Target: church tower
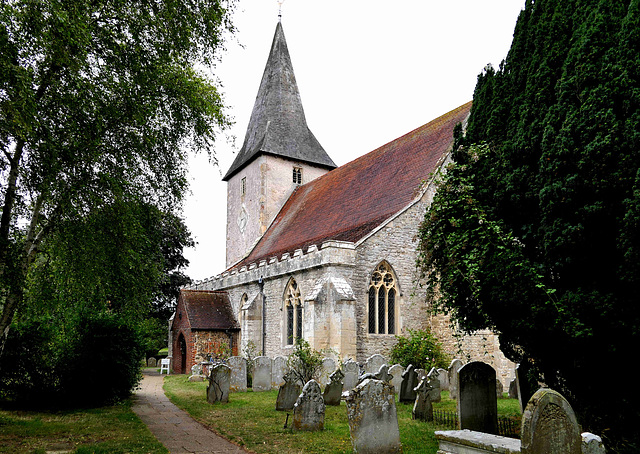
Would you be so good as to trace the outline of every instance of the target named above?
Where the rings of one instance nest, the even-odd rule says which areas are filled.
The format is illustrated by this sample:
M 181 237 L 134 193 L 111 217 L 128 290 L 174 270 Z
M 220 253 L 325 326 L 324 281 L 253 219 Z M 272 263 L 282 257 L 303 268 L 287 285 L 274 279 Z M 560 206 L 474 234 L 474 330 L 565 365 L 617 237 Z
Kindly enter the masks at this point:
M 223 179 L 227 184 L 227 216 L 226 265 L 230 266 L 246 256 L 271 223 L 277 213 L 296 187 L 312 180 L 335 168 L 335 164 L 322 147 L 308 127 L 281 23 L 278 22 L 267 62 L 242 147 Z

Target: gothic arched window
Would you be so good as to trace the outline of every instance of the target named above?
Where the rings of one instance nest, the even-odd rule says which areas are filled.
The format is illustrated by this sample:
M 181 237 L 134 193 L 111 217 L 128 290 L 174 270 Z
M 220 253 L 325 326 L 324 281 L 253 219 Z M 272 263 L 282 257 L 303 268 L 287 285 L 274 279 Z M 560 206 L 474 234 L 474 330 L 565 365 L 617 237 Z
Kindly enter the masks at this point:
M 368 332 L 374 334 L 396 334 L 396 307 L 397 287 L 395 279 L 390 266 L 385 262 L 377 266 L 371 277 L 368 294 Z
M 284 300 L 286 319 L 286 345 L 293 345 L 296 339 L 302 338 L 302 334 L 303 316 L 301 294 L 297 283 L 295 279 L 291 278 L 285 291 L 285 300 Z

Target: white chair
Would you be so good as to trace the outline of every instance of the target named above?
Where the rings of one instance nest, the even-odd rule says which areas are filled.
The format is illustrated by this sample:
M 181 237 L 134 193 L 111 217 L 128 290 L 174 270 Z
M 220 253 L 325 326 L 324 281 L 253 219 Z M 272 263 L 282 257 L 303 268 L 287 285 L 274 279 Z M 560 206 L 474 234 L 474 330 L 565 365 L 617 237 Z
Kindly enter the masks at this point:
M 169 370 L 170 360 L 169 358 L 163 358 L 162 360 L 161 358 L 161 363 L 160 374 L 162 374 L 166 369 L 166 373 L 169 374 Z

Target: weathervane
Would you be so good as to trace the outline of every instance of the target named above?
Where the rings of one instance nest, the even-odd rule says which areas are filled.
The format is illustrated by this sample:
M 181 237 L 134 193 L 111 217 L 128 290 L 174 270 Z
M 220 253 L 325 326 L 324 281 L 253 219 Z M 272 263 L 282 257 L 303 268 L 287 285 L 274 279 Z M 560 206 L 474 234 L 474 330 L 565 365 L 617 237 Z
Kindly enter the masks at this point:
M 283 4 L 285 0 L 277 0 L 277 2 L 279 6 L 279 10 L 278 15 L 279 21 L 281 21 L 282 13 L 282 4 Z

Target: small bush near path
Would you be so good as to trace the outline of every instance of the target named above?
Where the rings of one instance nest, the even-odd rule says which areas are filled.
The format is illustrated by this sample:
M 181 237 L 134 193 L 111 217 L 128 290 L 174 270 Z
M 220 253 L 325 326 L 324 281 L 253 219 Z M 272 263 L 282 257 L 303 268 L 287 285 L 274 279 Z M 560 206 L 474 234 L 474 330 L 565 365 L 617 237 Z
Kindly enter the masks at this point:
M 278 391 L 260 392 L 232 393 L 228 404 L 208 404 L 205 399 L 207 382 L 193 383 L 187 381 L 185 375 L 167 376 L 164 382 L 164 391 L 172 402 L 189 413 L 193 417 L 227 439 L 256 453 L 280 454 L 299 453 L 352 453 L 352 447 L 349 432 L 345 402 L 336 407 L 326 406 L 325 430 L 321 432 L 293 433 L 290 427 L 292 423 L 292 411 L 289 420 L 289 428 L 284 428 L 287 413 L 274 410 Z M 411 420 L 412 405 L 396 403 L 403 454 L 411 453 L 436 454 L 438 447 L 434 434 L 435 430 L 447 430 L 429 423 Z M 499 410 L 502 414 L 506 413 L 519 412 L 517 401 L 500 399 Z M 455 411 L 456 401 L 448 399 L 448 394 L 443 392 L 443 402 L 434 404 L 434 408 L 440 408 Z
M 60 411 L 37 411 L 0 407 L 0 453 L 24 454 L 29 453 L 44 453 L 48 451 L 61 451 L 79 454 L 100 453 L 165 454 L 169 451 L 161 445 L 131 409 L 131 401 L 125 400 L 120 404 L 92 409 Z

